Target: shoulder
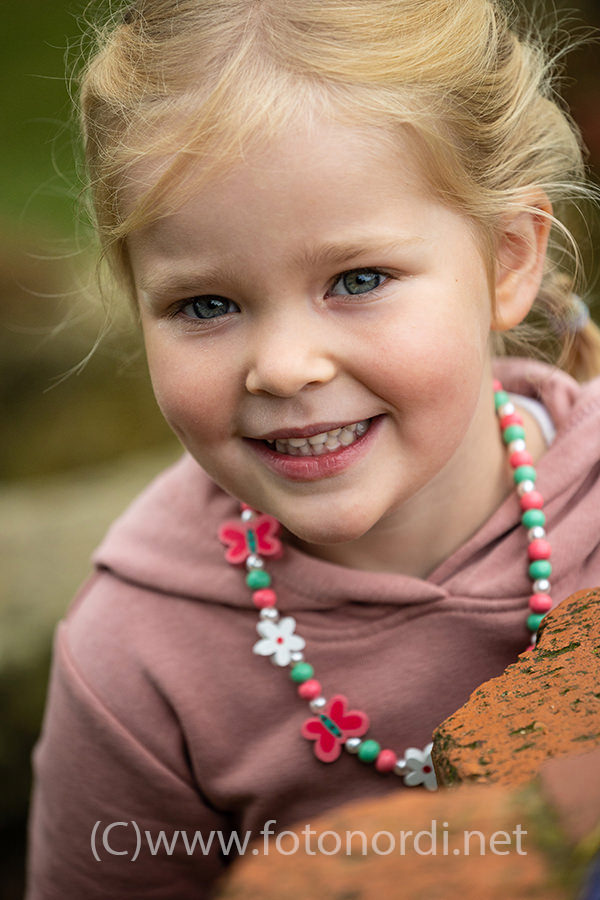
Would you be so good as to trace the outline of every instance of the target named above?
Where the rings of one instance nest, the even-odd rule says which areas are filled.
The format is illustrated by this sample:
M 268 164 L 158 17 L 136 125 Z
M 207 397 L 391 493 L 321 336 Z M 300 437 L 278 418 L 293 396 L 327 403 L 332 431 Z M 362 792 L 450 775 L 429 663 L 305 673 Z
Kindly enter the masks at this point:
M 122 582 L 147 588 L 151 592 L 181 597 L 203 598 L 212 602 L 223 602 L 234 605 L 240 603 L 238 579 L 224 560 L 224 549 L 218 537 L 221 522 L 238 516 L 238 502 L 214 483 L 191 456 L 187 455 L 156 478 L 112 525 L 93 557 L 94 565 L 98 570 L 110 572 Z
M 600 415 L 600 376 L 583 383 L 578 383 L 572 376 L 557 368 L 537 360 L 511 357 L 493 359 L 493 368 L 495 376 L 501 380 L 505 389 L 510 392 L 541 403 L 547 412 L 556 430 L 557 441 L 570 440 L 579 436 L 580 429 L 589 430 L 591 435 L 596 429 L 598 437 L 596 441 L 592 441 L 592 446 L 600 449 L 600 430 L 596 428 Z

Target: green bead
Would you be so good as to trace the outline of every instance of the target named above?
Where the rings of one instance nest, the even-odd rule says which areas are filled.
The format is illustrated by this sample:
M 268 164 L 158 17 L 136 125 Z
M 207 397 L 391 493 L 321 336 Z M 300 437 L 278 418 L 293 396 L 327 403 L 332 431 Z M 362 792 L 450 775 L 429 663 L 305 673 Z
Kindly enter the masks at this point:
M 523 465 L 518 467 L 514 470 L 513 477 L 516 484 L 527 480 L 535 482 L 537 475 L 536 470 L 531 466 L 527 465 Z
M 530 509 L 525 511 L 521 520 L 523 525 L 528 529 L 539 526 L 544 526 L 546 522 L 545 514 L 540 509 Z
M 533 613 L 528 616 L 527 621 L 527 625 L 528 629 L 532 632 L 537 632 L 538 629 L 542 620 L 545 616 L 545 614 L 535 614 Z
M 368 739 L 364 741 L 360 746 L 358 750 L 358 757 L 362 762 L 369 763 L 374 762 L 377 758 L 381 749 L 380 745 L 377 741 Z
M 519 439 L 525 439 L 525 431 L 523 427 L 519 425 L 513 424 L 504 429 L 502 437 L 505 444 L 508 444 L 513 441 Z
M 509 395 L 504 391 L 503 390 L 495 392 L 494 397 L 495 409 L 497 410 L 502 406 L 509 402 Z
M 312 678 L 314 674 L 314 669 L 312 665 L 306 662 L 299 662 L 294 665 L 290 672 L 291 679 L 296 683 L 302 683 Z
M 529 574 L 531 578 L 535 580 L 543 578 L 549 578 L 552 571 L 552 564 L 547 560 L 535 560 L 529 566 Z
M 246 577 L 246 583 L 250 588 L 255 589 L 266 588 L 270 586 L 271 582 L 271 577 L 265 570 L 257 569 L 249 572 Z

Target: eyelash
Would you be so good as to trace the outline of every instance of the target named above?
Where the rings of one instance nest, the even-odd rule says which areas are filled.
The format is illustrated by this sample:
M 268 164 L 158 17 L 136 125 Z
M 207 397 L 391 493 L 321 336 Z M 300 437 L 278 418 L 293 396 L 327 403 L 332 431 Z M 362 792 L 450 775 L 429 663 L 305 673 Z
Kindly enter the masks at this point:
M 346 302 L 352 302 L 352 298 L 360 298 L 364 296 L 376 297 L 391 279 L 395 278 L 387 272 L 377 267 L 364 267 L 355 269 L 346 270 L 339 274 L 332 283 L 331 290 L 346 276 L 352 274 L 362 274 L 367 273 L 379 275 L 384 279 L 381 283 L 372 289 L 354 294 L 332 294 L 332 296 L 343 297 Z M 219 316 L 203 318 L 186 315 L 183 312 L 186 307 L 192 305 L 196 300 L 213 298 L 222 300 L 229 304 L 235 303 L 219 295 L 206 294 L 185 299 L 176 305 L 169 315 L 170 318 L 181 317 L 191 322 L 204 324 L 216 320 L 225 318 L 231 311 Z

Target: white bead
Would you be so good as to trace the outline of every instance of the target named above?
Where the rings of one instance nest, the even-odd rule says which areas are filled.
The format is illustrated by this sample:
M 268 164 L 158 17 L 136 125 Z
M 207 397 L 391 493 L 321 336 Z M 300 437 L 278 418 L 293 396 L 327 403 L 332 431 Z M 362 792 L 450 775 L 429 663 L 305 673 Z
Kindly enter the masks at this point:
M 507 402 L 496 411 L 501 418 L 507 415 L 511 415 L 515 412 L 515 408 L 514 404 L 510 401 Z
M 403 759 L 398 759 L 395 765 L 393 770 L 396 775 L 402 776 L 406 774 L 407 768 L 405 760 Z
M 520 497 L 535 490 L 535 482 L 530 480 L 526 480 L 519 483 L 517 487 L 517 492 Z
M 253 510 L 249 509 L 244 509 L 241 513 L 241 519 L 246 522 L 252 520 L 254 516 Z
M 261 557 L 255 554 L 250 554 L 246 560 L 246 566 L 248 570 L 258 569 L 262 569 L 264 566 L 264 562 Z
M 261 619 L 276 622 L 279 618 L 279 613 L 276 608 L 272 607 L 261 608 L 259 615 Z
M 362 742 L 361 738 L 357 737 L 351 737 L 346 740 L 344 746 L 348 753 L 353 754 L 357 754 Z
M 533 582 L 533 593 L 544 593 L 549 594 L 551 587 L 551 585 L 548 579 L 539 579 Z
M 310 701 L 309 706 L 312 712 L 318 713 L 324 708 L 327 702 L 326 697 L 320 696 Z
M 295 652 L 291 652 L 290 656 L 291 662 L 295 663 L 304 661 L 305 656 L 304 658 L 304 653 L 301 651 L 293 651 Z
M 534 647 L 537 643 L 537 632 L 531 634 L 531 643 Z
M 531 541 L 544 538 L 546 535 L 545 529 L 541 526 L 536 526 L 528 530 L 528 540 Z
M 524 451 L 526 448 L 526 444 L 524 439 L 520 438 L 509 443 L 507 448 L 509 453 Z

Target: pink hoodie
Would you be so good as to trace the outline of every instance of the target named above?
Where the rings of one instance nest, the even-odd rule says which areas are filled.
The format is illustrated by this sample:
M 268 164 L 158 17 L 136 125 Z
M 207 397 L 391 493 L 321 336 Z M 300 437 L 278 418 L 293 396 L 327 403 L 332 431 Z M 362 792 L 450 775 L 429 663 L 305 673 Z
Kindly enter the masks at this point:
M 216 532 L 223 520 L 238 516 L 238 503 L 214 485 L 190 456 L 186 456 L 151 485 L 112 527 L 95 556 L 96 570 L 57 629 L 53 669 L 42 735 L 36 749 L 27 900 L 94 900 L 98 898 L 201 898 L 247 836 L 255 839 L 266 821 L 274 831 L 312 820 L 320 813 L 345 802 L 407 789 L 394 774 L 382 775 L 345 753 L 331 766 L 318 761 L 299 731 L 310 714 L 286 672 L 252 653 L 257 619 L 241 569 L 227 564 Z M 372 736 L 398 751 L 427 744 L 436 725 L 463 703 L 479 683 L 503 671 L 527 645 L 526 615 L 531 585 L 526 568 L 526 538 L 512 492 L 480 530 L 425 580 L 403 575 L 352 570 L 309 557 L 293 547 L 269 565 L 282 613 L 294 616 L 327 697 L 341 690 L 353 706 L 369 713 Z M 556 604 L 576 590 L 600 584 L 600 378 L 584 385 L 540 363 L 506 359 L 494 365 L 507 390 L 542 400 L 557 429 L 556 439 L 537 465 L 538 483 L 544 496 L 553 556 L 552 592 Z

